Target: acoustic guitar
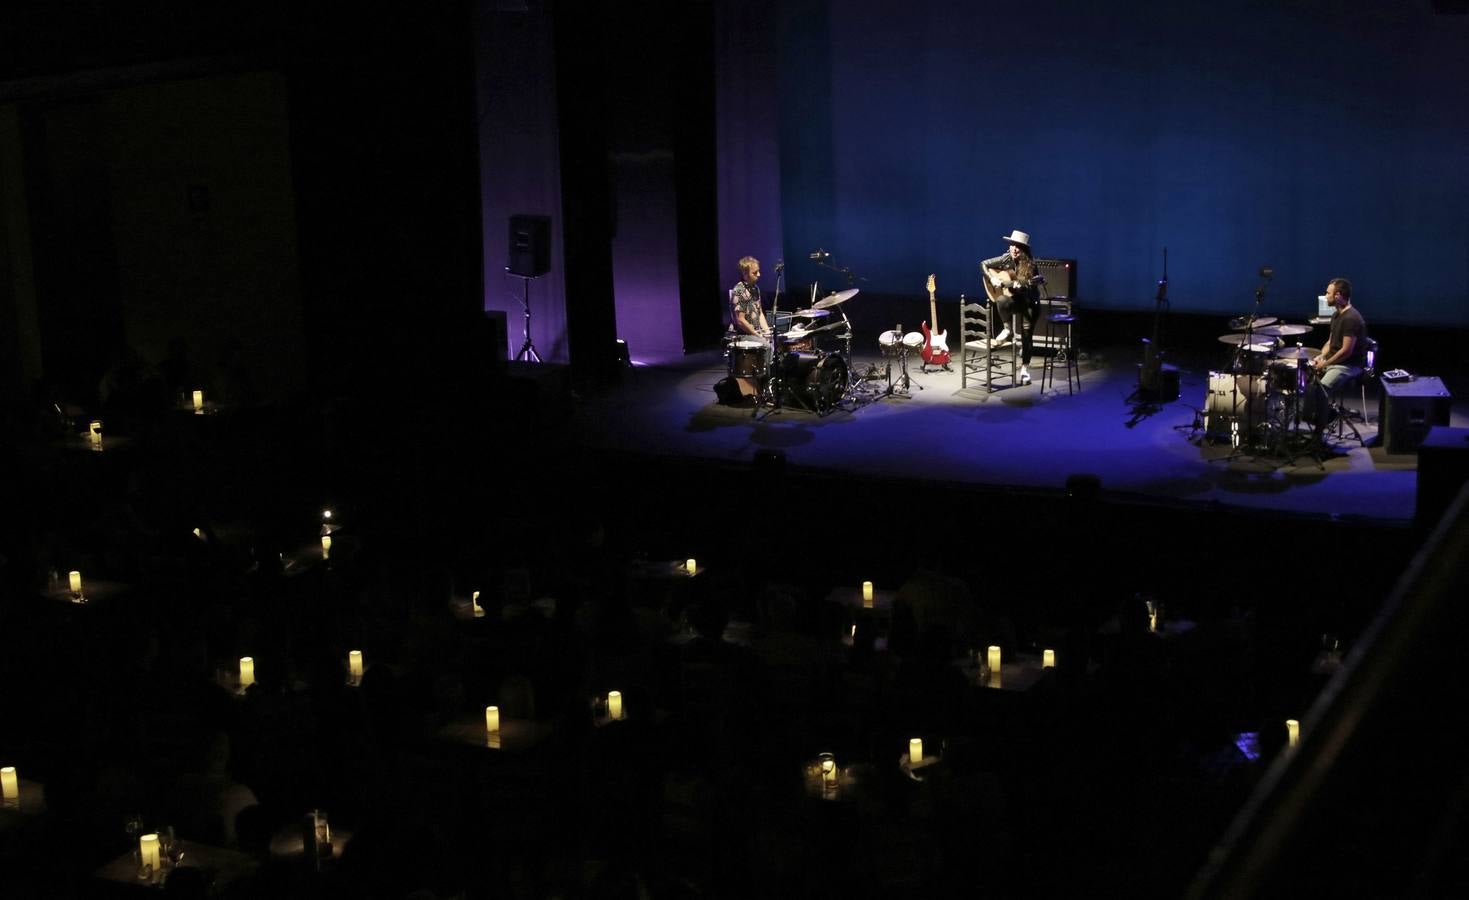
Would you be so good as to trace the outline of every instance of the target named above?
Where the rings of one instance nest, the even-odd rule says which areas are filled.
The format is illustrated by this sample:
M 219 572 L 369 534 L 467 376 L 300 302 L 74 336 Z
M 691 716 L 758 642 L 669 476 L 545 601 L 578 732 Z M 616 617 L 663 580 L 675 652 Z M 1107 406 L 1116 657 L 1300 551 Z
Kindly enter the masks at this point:
M 936 288 L 935 275 L 929 274 L 926 286 L 930 301 L 930 320 L 922 323 L 920 328 L 926 340 L 920 354 L 924 365 L 947 367 L 952 359 L 947 346 L 947 332 L 938 330 L 935 292 Z M 929 321 L 933 321 L 933 329 L 930 330 Z

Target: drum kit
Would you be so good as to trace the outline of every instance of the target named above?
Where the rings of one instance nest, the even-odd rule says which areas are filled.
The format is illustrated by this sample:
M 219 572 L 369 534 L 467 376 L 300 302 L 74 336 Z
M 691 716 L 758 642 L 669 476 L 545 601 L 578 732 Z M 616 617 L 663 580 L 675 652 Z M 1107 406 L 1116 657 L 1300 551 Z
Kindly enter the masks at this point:
M 1223 371 L 1210 371 L 1202 425 L 1206 439 L 1228 439 L 1235 449 L 1247 446 L 1288 453 L 1292 437 L 1301 434 L 1301 417 L 1306 396 L 1317 376 L 1308 362 L 1320 352 L 1300 345 L 1286 346 L 1283 339 L 1306 334 L 1312 330 L 1310 325 L 1287 324 L 1273 317 L 1253 315 L 1229 320 L 1230 333 L 1220 335 L 1216 340 L 1235 348 L 1228 366 Z
M 774 315 L 775 325 L 771 340 L 744 334 L 732 340 L 728 348 L 729 374 L 733 377 L 754 379 L 759 386 L 758 406 L 775 407 L 793 405 L 824 415 L 834 409 L 849 395 L 853 382 L 850 373 L 852 329 L 842 305 L 858 293 L 858 289 L 847 289 L 814 299 L 809 308 Z

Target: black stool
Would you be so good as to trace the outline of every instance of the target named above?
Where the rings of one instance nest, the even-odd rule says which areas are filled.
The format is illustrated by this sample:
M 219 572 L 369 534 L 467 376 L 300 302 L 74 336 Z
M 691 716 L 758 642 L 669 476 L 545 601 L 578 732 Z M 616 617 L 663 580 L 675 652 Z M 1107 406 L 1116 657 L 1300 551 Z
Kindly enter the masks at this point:
M 1074 314 L 1067 312 L 1057 312 L 1047 318 L 1047 341 L 1055 351 L 1044 360 L 1041 384 L 1042 392 L 1046 391 L 1048 383 L 1054 387 L 1054 368 L 1065 367 L 1068 383 L 1068 394 L 1080 391 L 1081 383 L 1079 366 L 1075 356 L 1072 340 L 1072 328 L 1076 318 Z M 1074 377 L 1075 383 L 1074 392 L 1072 385 Z

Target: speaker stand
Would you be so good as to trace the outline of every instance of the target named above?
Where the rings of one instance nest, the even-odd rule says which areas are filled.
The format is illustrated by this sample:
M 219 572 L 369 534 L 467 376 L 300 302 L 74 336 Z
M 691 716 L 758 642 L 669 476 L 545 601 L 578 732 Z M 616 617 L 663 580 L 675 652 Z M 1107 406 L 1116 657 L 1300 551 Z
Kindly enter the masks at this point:
M 520 299 L 524 313 L 524 342 L 514 358 L 514 361 L 543 362 L 533 343 L 531 335 L 531 308 L 529 300 L 529 285 L 535 276 L 514 275 L 522 280 L 522 294 Z

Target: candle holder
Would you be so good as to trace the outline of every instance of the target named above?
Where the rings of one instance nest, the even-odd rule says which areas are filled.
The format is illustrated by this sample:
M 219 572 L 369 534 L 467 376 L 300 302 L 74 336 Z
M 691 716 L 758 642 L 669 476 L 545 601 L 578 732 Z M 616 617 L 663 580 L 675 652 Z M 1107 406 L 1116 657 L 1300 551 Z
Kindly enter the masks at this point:
M 251 686 L 255 683 L 255 669 L 253 657 L 246 656 L 239 659 L 239 689 L 242 694 Z
M 364 672 L 363 653 L 359 650 L 350 650 L 348 656 L 348 678 L 347 683 L 352 686 L 359 686 Z
M 330 534 L 321 536 L 320 540 L 322 552 L 322 559 L 329 562 L 332 543 L 332 538 Z
M 620 691 L 609 691 L 607 698 L 607 706 L 609 718 L 614 721 L 619 721 L 625 719 L 625 714 L 623 706 L 623 697 Z
M 819 753 L 819 768 L 822 788 L 825 793 L 835 792 L 838 786 L 839 772 L 833 753 L 828 752 Z
M 1300 724 L 1298 720 L 1294 719 L 1287 719 L 1285 723 L 1287 735 L 1287 745 L 1290 749 L 1298 746 L 1300 737 Z
M 1055 657 L 1055 651 L 1052 649 L 1044 649 L 1042 655 L 1042 668 L 1054 668 L 1056 664 Z
M 202 390 L 195 389 L 192 393 L 192 407 L 195 414 L 202 414 L 204 410 L 204 395 Z
M 158 833 L 149 833 L 141 836 L 139 840 L 139 866 L 138 877 L 139 881 L 154 882 L 161 874 L 161 863 L 162 857 L 159 837 Z
M 6 766 L 0 769 L 0 806 L 13 809 L 19 809 L 19 791 L 17 770 L 12 766 Z
M 862 605 L 864 609 L 873 609 L 874 605 L 874 589 L 873 582 L 869 581 L 863 581 L 861 586 L 862 596 Z
M 685 563 L 685 573 L 691 577 L 697 575 L 698 567 L 696 558 L 688 558 Z

